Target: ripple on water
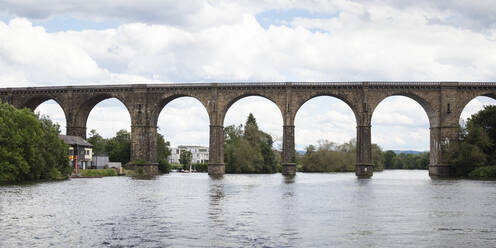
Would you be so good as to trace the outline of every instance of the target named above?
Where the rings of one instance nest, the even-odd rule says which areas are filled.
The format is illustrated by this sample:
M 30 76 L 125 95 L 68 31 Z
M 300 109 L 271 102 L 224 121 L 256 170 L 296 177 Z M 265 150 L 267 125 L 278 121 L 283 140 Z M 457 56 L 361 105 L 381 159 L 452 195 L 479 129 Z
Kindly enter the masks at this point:
M 375 173 L 372 179 L 357 179 L 353 173 L 299 174 L 293 178 L 286 178 L 279 174 L 263 175 L 226 175 L 221 179 L 213 179 L 204 174 L 172 174 L 161 176 L 154 180 L 136 180 L 126 177 L 68 180 L 63 182 L 0 186 L 0 247 L 89 247 L 283 247 L 355 247 L 359 246 L 402 247 L 493 247 L 496 240 L 496 182 L 461 180 L 430 180 L 427 171 L 412 171 L 396 170 Z

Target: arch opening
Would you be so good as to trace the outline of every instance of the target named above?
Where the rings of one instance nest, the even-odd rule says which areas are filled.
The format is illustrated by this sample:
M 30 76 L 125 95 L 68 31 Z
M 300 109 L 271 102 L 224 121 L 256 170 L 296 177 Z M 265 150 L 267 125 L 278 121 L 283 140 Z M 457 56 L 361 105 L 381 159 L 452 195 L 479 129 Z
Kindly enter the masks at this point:
M 227 109 L 226 113 L 224 116 L 223 126 L 226 127 L 232 125 L 237 126 L 241 124 L 244 126 L 248 116 L 251 112 L 256 119 L 259 129 L 271 135 L 274 140 L 274 147 L 281 149 L 283 120 L 281 112 L 278 106 L 270 99 L 262 96 L 256 96 L 252 95 L 239 98 L 232 103 Z
M 347 171 L 354 171 L 356 162 L 356 129 L 357 123 L 355 114 L 349 104 L 339 98 L 332 96 L 316 96 L 306 101 L 297 111 L 295 117 L 295 147 L 297 155 L 297 162 L 303 172 L 324 172 Z
M 186 150 L 192 153 L 191 161 L 193 165 L 192 169 L 199 171 L 206 171 L 206 165 L 209 160 L 209 126 L 210 122 L 208 113 L 203 104 L 197 98 L 186 96 L 181 96 L 165 102 L 157 118 L 158 133 L 169 143 L 165 149 L 170 149 L 169 151 L 165 151 L 165 155 L 171 152 L 167 159 L 169 163 L 178 166 L 181 153 Z
M 110 98 L 99 101 L 95 104 L 87 116 L 86 123 L 87 141 L 93 145 L 92 150 L 92 160 L 97 161 L 99 159 L 94 156 L 99 156 L 109 160 L 111 162 L 119 162 L 123 165 L 129 162 L 131 157 L 131 120 L 129 112 L 125 105 L 119 100 L 115 98 Z M 101 165 L 91 163 L 92 168 L 100 168 Z M 82 164 L 83 169 L 87 168 L 88 164 Z
M 278 110 L 278 117 L 279 115 L 282 119 L 282 112 L 283 112 L 279 106 L 278 106 L 274 100 L 266 96 L 258 94 L 244 94 L 233 99 L 227 104 L 223 110 L 223 118 L 221 123 L 225 123 L 225 120 L 229 112 L 232 112 L 231 109 L 233 105 L 240 106 L 239 110 L 243 109 L 246 110 L 248 106 L 252 103 L 256 105 L 253 106 L 260 106 L 264 105 L 265 107 L 264 103 L 270 102 L 270 106 L 275 106 Z M 258 115 L 262 115 L 263 110 L 259 112 L 257 112 Z M 251 109 L 257 109 L 256 107 L 252 107 Z
M 62 107 L 54 100 L 50 99 L 51 100 L 46 100 L 36 105 L 35 110 L 34 108 L 34 113 L 39 115 L 40 117 L 42 116 L 46 116 L 54 123 L 58 124 L 59 126 L 60 134 L 65 135 L 66 133 L 66 128 L 67 124 L 66 117 L 65 113 Z
M 107 138 L 114 137 L 117 131 L 122 130 L 131 131 L 131 118 L 129 112 L 127 108 L 119 99 L 115 98 L 107 98 L 96 103 L 91 109 L 88 114 L 86 122 L 87 132 L 87 137 L 91 137 L 91 130 L 96 130 L 102 137 Z
M 349 105 L 340 99 L 330 96 L 317 96 L 306 101 L 298 110 L 295 116 L 295 149 L 302 151 L 309 145 L 316 145 L 319 139 L 327 139 L 330 141 L 340 144 L 347 142 L 356 137 L 356 126 L 357 124 L 354 112 L 349 106 Z
M 429 156 L 430 146 L 430 128 L 433 124 L 428 115 L 428 111 L 425 106 L 409 96 L 397 96 L 390 96 L 382 100 L 375 108 L 371 120 L 371 138 L 372 142 L 380 146 L 384 153 L 384 169 L 428 169 L 430 160 Z
M 460 114 L 459 122 L 462 126 L 466 124 L 467 119 L 471 117 L 472 115 L 477 113 L 478 111 L 483 110 L 485 106 L 490 105 L 496 105 L 496 96 L 492 95 L 488 95 L 486 96 L 478 96 L 469 101 L 464 107 Z
M 224 128 L 224 157 L 225 171 L 228 173 L 274 173 L 280 170 L 280 166 L 282 161 L 281 153 L 282 149 L 283 123 L 283 118 L 279 107 L 273 102 L 265 97 L 257 96 L 246 96 L 235 101 L 228 109 L 225 115 L 223 124 Z

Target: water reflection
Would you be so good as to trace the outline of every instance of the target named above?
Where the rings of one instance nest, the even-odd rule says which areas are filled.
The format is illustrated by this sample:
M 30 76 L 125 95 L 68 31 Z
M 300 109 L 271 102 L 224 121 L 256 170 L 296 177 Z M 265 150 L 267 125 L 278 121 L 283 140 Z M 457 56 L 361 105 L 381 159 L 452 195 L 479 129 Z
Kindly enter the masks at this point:
M 153 180 L 136 180 L 124 177 L 70 180 L 57 183 L 43 183 L 28 185 L 0 186 L 0 247 L 16 247 L 20 246 L 37 247 L 127 247 L 134 246 L 157 247 L 334 247 L 358 247 L 381 246 L 406 247 L 492 247 L 496 240 L 496 182 L 457 180 L 431 180 L 426 171 L 398 171 L 377 172 L 372 179 L 357 179 L 353 173 L 308 174 L 298 173 L 296 177 L 285 177 L 279 174 L 263 175 L 226 175 L 221 178 L 213 178 L 205 174 L 194 173 L 188 174 L 180 173 L 161 176 Z

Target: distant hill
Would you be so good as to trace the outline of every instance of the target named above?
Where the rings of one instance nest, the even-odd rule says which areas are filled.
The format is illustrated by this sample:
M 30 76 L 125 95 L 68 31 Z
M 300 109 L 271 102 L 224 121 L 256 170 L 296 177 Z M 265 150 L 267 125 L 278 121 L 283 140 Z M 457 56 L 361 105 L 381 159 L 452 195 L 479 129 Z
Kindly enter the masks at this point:
M 422 153 L 427 152 L 429 151 L 423 151 L 407 150 L 392 150 L 394 153 L 399 154 L 403 153 L 406 154 L 418 154 Z M 303 150 L 296 150 L 296 154 L 297 152 L 299 155 L 303 155 L 307 152 Z M 386 151 L 385 149 L 384 153 Z
M 407 150 L 391 150 L 397 154 L 402 154 L 400 153 L 409 154 L 418 154 L 423 153 L 428 151 L 423 151 Z

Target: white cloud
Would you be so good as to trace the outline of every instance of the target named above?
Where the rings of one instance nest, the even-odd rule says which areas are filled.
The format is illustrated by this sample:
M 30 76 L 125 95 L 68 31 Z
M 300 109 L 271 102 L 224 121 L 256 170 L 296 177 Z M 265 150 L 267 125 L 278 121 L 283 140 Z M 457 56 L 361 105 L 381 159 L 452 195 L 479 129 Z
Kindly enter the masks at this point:
M 312 99 L 306 102 L 297 112 L 295 120 L 295 145 L 297 150 L 304 150 L 308 145 L 312 144 L 316 145 L 319 140 L 324 139 L 337 143 L 344 143 L 356 137 L 356 120 L 354 114 L 347 104 L 336 98 L 323 96 Z
M 172 101 L 166 105 L 160 114 L 158 124 L 159 129 L 158 132 L 163 135 L 167 141 L 170 141 L 172 146 L 185 145 L 202 145 L 209 146 L 209 123 L 210 125 L 208 114 L 203 105 L 196 99 L 189 97 L 182 97 Z
M 129 133 L 131 130 L 131 122 L 129 113 L 124 104 L 115 98 L 111 98 L 100 102 L 92 109 L 89 115 L 87 122 L 87 135 L 89 138 L 89 132 L 93 129 L 97 131 L 101 135 L 106 138 L 114 137 L 116 133 L 120 130 L 127 130 Z
M 496 76 L 496 34 L 489 12 L 492 2 L 468 6 L 461 1 L 449 1 L 452 5 L 422 1 L 406 4 L 391 0 L 389 6 L 376 1 L 241 1 L 198 1 L 194 4 L 170 1 L 145 1 L 115 5 L 114 1 L 61 2 L 53 0 L 46 4 L 34 4 L 30 1 L 2 1 L 0 5 L 7 14 L 35 19 L 66 15 L 84 19 L 103 20 L 117 20 L 124 24 L 114 29 L 73 31 L 50 33 L 21 17 L 0 25 L 0 87 L 14 86 L 125 83 L 237 81 L 480 81 L 492 81 Z M 418 106 L 404 100 L 398 100 L 374 114 L 373 140 L 387 148 L 427 149 L 429 138 L 425 112 Z M 355 137 L 355 119 L 346 106 L 322 103 L 305 113 L 306 106 L 297 114 L 296 145 L 301 146 L 316 142 L 321 137 L 343 142 Z M 175 143 L 208 144 L 208 117 L 202 113 L 203 106 L 190 104 L 183 105 L 172 102 L 160 117 L 159 127 Z M 279 139 L 282 134 L 282 121 L 279 110 L 272 104 L 239 101 L 225 124 L 244 123 L 247 113 L 273 106 L 277 111 L 264 111 L 256 114 L 260 127 Z M 257 22 L 255 15 L 267 10 L 301 8 L 314 12 L 334 13 L 330 18 L 313 18 L 309 16 L 295 16 L 285 25 L 273 25 L 265 29 Z M 97 108 L 105 116 L 113 116 L 109 120 L 95 114 L 95 127 L 101 127 L 105 135 L 112 135 L 120 128 L 130 129 L 125 108 L 104 110 Z M 473 19 L 478 13 L 482 16 L 480 21 Z
M 60 127 L 61 134 L 66 134 L 66 120 L 65 115 L 62 109 L 58 103 L 53 100 L 50 100 L 46 101 L 40 105 L 34 110 L 35 114 L 39 114 L 41 116 L 46 116 L 55 123 L 59 125 Z
M 417 150 L 422 151 L 429 150 L 430 142 L 430 133 L 428 116 L 423 108 L 415 100 L 401 96 L 393 96 L 385 99 L 378 105 L 374 111 L 371 122 L 372 143 L 375 143 L 385 150 L 395 149 L 404 150 Z
M 462 112 L 460 118 L 460 122 L 466 122 L 469 117 L 474 114 L 481 110 L 487 105 L 496 105 L 496 100 L 492 98 L 489 97 L 479 96 L 470 101 L 465 107 Z
M 282 143 L 283 123 L 281 112 L 277 106 L 271 101 L 262 97 L 254 96 L 246 97 L 239 100 L 232 105 L 227 112 L 224 121 L 224 126 L 228 126 L 233 125 L 237 126 L 241 124 L 245 124 L 249 114 L 252 113 L 257 121 L 259 129 L 271 135 L 277 148 Z

